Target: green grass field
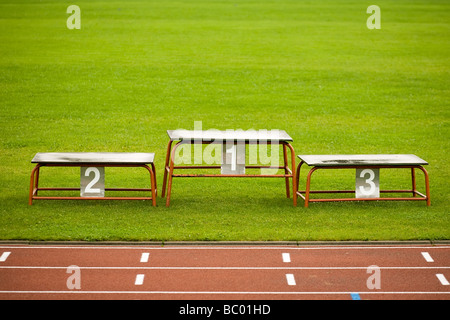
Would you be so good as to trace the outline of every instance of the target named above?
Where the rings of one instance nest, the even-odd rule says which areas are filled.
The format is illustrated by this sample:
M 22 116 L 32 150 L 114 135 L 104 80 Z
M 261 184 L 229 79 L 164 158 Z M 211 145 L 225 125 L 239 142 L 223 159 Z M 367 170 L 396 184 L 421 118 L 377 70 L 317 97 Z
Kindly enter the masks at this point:
M 71 240 L 375 240 L 450 239 L 449 192 L 449 138 L 450 4 L 449 0 L 395 1 L 326 0 L 316 1 L 287 0 L 97 1 L 0 1 L 0 239 Z M 386 202 L 314 203 L 306 210 L 300 200 L 297 208 L 285 197 L 284 180 L 278 179 L 174 179 L 171 207 L 165 208 L 165 199 L 158 198 L 158 208 L 145 201 L 36 201 L 28 207 L 29 178 L 33 166 L 30 162 L 36 152 L 155 152 L 158 184 L 161 189 L 168 129 L 193 129 L 195 121 L 202 121 L 203 129 L 284 129 L 294 138 L 293 146 L 297 154 L 381 153 L 413 153 L 429 162 L 432 206 L 427 208 L 424 202 Z M 43 186 L 78 186 L 80 169 L 44 168 L 41 177 Z M 353 188 L 355 171 L 317 173 L 315 181 L 317 188 Z M 107 169 L 106 184 L 128 187 L 145 182 L 141 170 Z M 410 187 L 409 170 L 381 171 L 382 188 Z M 66 8 L 75 3 L 81 8 L 81 30 L 68 30 Z M 381 7 L 381 30 L 369 30 L 366 25 L 368 5 Z M 423 175 L 418 174 L 418 188 L 423 191 Z

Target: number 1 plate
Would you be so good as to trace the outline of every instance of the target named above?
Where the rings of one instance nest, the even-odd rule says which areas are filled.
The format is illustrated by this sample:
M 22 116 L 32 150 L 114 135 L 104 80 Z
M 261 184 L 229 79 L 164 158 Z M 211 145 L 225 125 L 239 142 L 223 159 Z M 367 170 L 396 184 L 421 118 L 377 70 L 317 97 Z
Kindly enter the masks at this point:
M 105 197 L 105 167 L 81 167 L 80 187 L 80 191 L 81 197 Z
M 379 169 L 366 168 L 364 169 L 356 169 L 356 188 L 355 190 L 356 198 L 380 198 L 379 175 Z
M 223 144 L 222 149 L 222 155 L 221 174 L 234 174 L 245 175 L 245 161 L 246 147 L 244 143 L 238 143 L 227 143 Z

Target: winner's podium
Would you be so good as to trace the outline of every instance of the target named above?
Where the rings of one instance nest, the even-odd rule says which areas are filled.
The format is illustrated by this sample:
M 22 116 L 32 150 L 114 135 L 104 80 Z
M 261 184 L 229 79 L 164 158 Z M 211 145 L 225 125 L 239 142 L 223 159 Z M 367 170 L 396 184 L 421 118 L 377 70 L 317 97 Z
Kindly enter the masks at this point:
M 301 161 L 296 172 L 296 183 L 297 189 L 294 195 L 295 199 L 298 195 L 305 200 L 305 207 L 308 207 L 310 202 L 339 201 L 397 200 L 424 200 L 430 207 L 430 190 L 428 173 L 422 165 L 429 165 L 426 161 L 412 154 L 366 154 L 364 155 L 298 155 Z M 327 169 L 356 169 L 356 173 L 355 190 L 311 190 L 311 178 L 313 173 L 318 170 L 324 170 Z M 379 169 L 410 169 L 411 173 L 412 189 L 390 190 L 380 190 L 379 175 Z M 307 177 L 305 191 L 298 191 L 300 172 L 303 163 L 311 167 Z M 311 199 L 311 194 L 328 194 L 356 193 L 354 198 L 319 198 Z M 425 194 L 418 191 L 416 187 L 416 180 L 415 169 L 419 169 L 424 173 L 425 181 Z M 381 197 L 380 193 L 411 193 L 412 197 Z
M 37 153 L 31 162 L 36 164 L 32 171 L 30 182 L 29 201 L 29 205 L 32 205 L 33 200 L 41 199 L 48 200 L 152 200 L 153 206 L 156 206 L 156 182 L 154 160 L 154 153 L 140 153 L 92 152 L 77 152 L 73 153 Z M 105 167 L 142 167 L 150 174 L 150 184 L 151 188 L 105 188 L 104 177 L 105 179 Z M 39 187 L 39 178 L 41 167 L 81 167 L 80 188 L 45 187 L 45 188 Z M 105 196 L 105 191 L 138 191 L 151 192 L 151 196 L 130 197 L 116 196 Z M 80 191 L 80 196 L 38 196 L 39 190 L 46 191 Z
M 294 140 L 283 130 L 277 130 L 229 130 L 225 131 L 215 130 L 168 130 L 169 141 L 167 150 L 162 191 L 162 197 L 166 196 L 166 188 L 167 190 L 166 206 L 169 207 L 170 203 L 173 179 L 175 177 L 245 177 L 252 178 L 256 177 L 271 178 L 281 178 L 285 179 L 286 196 L 290 197 L 289 179 L 292 178 L 292 186 L 295 191 L 295 152 L 290 142 Z M 222 161 L 221 165 L 198 165 L 194 164 L 176 165 L 175 160 L 177 149 L 186 145 L 189 149 L 191 145 L 200 146 L 204 144 L 219 144 L 222 154 Z M 283 154 L 283 165 L 254 165 L 246 163 L 245 147 L 250 144 L 257 145 L 271 145 L 278 144 L 282 146 Z M 203 169 L 221 169 L 220 173 L 215 174 L 173 173 L 176 171 L 188 169 L 194 170 Z M 246 169 L 266 169 L 283 170 L 284 174 L 251 174 L 245 173 Z M 288 148 L 290 150 L 291 164 L 289 168 L 288 153 Z M 296 199 L 294 196 L 294 207 L 296 204 Z M 174 146 L 171 145 L 175 142 Z

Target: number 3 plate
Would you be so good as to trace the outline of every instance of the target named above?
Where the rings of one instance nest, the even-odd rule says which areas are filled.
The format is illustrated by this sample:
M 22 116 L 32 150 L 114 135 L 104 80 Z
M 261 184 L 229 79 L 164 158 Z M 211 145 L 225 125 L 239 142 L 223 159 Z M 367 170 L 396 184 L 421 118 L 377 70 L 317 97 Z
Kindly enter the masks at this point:
M 80 187 L 80 191 L 81 197 L 105 197 L 105 172 L 104 167 L 81 167 Z
M 366 169 L 356 169 L 356 188 L 355 190 L 356 198 L 380 198 L 379 175 L 379 169 L 364 168 Z

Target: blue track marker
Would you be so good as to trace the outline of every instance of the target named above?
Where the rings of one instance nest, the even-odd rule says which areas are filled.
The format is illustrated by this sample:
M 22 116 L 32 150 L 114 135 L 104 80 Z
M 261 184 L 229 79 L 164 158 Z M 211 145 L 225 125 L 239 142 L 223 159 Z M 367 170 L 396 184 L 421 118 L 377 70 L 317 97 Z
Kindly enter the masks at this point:
M 361 300 L 361 299 L 358 293 L 351 293 L 352 300 Z

